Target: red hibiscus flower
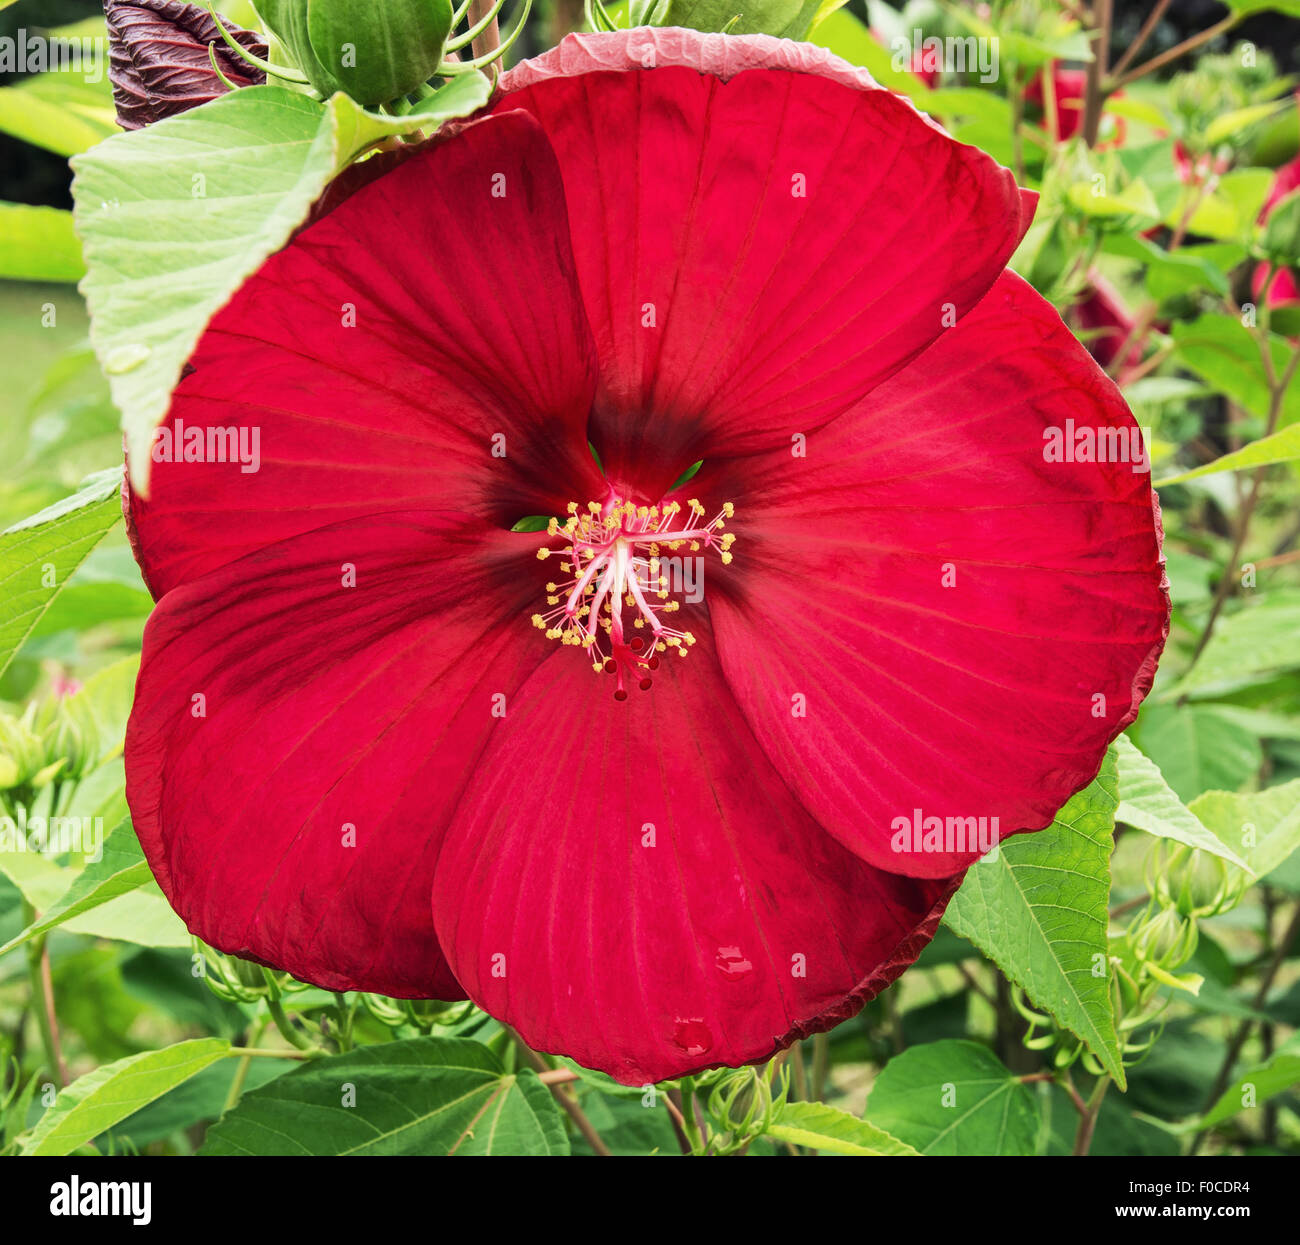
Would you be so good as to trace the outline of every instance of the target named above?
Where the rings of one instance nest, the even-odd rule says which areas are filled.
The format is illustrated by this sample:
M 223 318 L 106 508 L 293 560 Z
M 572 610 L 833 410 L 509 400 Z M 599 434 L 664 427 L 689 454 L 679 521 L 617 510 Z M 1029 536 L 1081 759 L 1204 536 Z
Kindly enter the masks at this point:
M 1081 333 L 1085 335 L 1088 350 L 1101 366 L 1109 369 L 1123 348 L 1129 343 L 1120 375 L 1141 363 L 1144 341 L 1133 339 L 1136 320 L 1118 290 L 1098 271 L 1092 270 L 1088 276 L 1089 286 L 1085 294 L 1072 308 L 1073 318 Z
M 757 1058 L 849 1015 L 914 961 L 977 847 L 974 821 L 1000 834 L 1046 826 L 1139 708 L 1167 630 L 1167 601 L 1149 478 L 1127 464 L 1047 461 L 1044 434 L 1064 426 L 1134 429 L 1123 400 L 1044 300 L 1004 267 L 1031 215 L 1010 174 L 826 52 L 786 41 L 640 29 L 574 38 L 508 74 L 489 112 L 408 158 L 309 226 L 246 283 L 202 337 L 155 448 L 151 494 L 129 500 L 139 559 L 156 596 L 127 744 L 128 794 L 142 844 L 171 903 L 205 941 L 330 988 L 475 1000 L 541 1050 L 563 1052 L 632 1084 Z M 534 515 L 556 516 L 549 532 L 511 530 Z

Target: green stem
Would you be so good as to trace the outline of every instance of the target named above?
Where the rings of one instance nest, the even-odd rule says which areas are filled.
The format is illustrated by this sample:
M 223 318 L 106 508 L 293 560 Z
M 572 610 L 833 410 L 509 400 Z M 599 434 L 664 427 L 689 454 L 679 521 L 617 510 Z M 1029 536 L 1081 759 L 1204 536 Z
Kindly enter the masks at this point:
M 828 1032 L 820 1032 L 813 1036 L 813 1053 L 812 1091 L 815 1101 L 824 1101 L 829 1078 L 830 1066 L 830 1037 Z
M 1086 1104 L 1077 1131 L 1073 1151 L 1073 1156 L 1088 1156 L 1100 1109 L 1111 1080 L 1110 1075 L 1103 1075 L 1098 1081 Z
M 1112 21 L 1112 0 L 1097 0 L 1094 10 L 1097 22 L 1092 61 L 1088 63 L 1087 71 L 1084 115 L 1082 125 L 1083 137 L 1088 147 L 1094 147 L 1097 141 L 1102 113 L 1109 91 L 1105 81 L 1107 70 Z
M 314 1053 L 297 1050 L 290 1050 L 270 1048 L 236 1047 L 228 1051 L 227 1058 L 250 1058 L 259 1057 L 301 1060 L 312 1058 Z
M 60 1087 L 68 1084 L 68 1075 L 61 1049 L 58 1033 L 46 939 L 42 936 L 28 943 L 26 953 L 32 1012 L 36 1018 L 46 1065 Z M 34 906 L 23 899 L 22 904 L 22 917 L 25 929 L 38 918 Z
M 242 1093 L 252 1061 L 252 1056 L 245 1051 L 236 1068 L 229 1091 L 222 1108 L 222 1117 L 238 1103 Z
M 681 1079 L 683 1126 L 693 1155 L 701 1155 L 705 1148 L 703 1137 L 697 1120 L 695 1100 L 696 1092 L 693 1078 L 688 1076 Z
M 294 1027 L 280 1000 L 280 990 L 274 976 L 269 970 L 263 969 L 269 990 L 266 1000 L 269 1015 L 282 1036 L 294 1047 L 313 1056 L 318 1056 L 325 1053 L 323 1049 L 315 1045 L 309 1038 Z

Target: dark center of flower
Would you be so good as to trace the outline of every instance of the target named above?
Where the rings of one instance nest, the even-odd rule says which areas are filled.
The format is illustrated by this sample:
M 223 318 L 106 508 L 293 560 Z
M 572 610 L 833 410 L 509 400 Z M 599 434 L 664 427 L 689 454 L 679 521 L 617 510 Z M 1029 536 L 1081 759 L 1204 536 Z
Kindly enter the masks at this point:
M 724 564 L 731 562 L 733 535 L 722 531 L 735 510 L 729 501 L 707 524 L 702 521 L 706 510 L 697 500 L 647 507 L 614 495 L 604 503 L 590 502 L 585 510 L 570 502 L 566 521 L 549 520 L 548 537 L 562 541 L 560 548 L 541 547 L 537 558 L 561 557 L 560 568 L 569 578 L 546 583 L 548 611 L 532 615 L 532 624 L 563 644 L 585 649 L 595 672 L 616 675 L 615 699 L 626 699 L 630 682 L 648 690 L 660 655 L 673 648 L 683 658 L 696 639 L 690 632 L 667 626 L 663 616 L 678 613 L 682 603 L 672 595 L 693 578 L 682 574 L 683 554 L 717 549 Z

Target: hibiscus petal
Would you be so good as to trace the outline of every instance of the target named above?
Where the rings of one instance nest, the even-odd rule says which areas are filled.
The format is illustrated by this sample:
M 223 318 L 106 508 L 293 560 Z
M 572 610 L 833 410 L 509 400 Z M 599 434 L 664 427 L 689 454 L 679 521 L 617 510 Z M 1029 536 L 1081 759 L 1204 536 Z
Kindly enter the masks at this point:
M 809 810 L 846 845 L 877 866 L 920 876 L 943 876 L 965 866 L 979 851 L 894 849 L 895 818 L 985 818 L 1003 834 L 1046 825 L 1069 795 L 1096 776 L 1106 745 L 1137 715 L 1168 631 L 1168 598 L 1149 476 L 1137 463 L 1045 462 L 1048 428 L 1121 429 L 1123 449 L 1137 452 L 1137 427 L 1121 397 L 1046 302 L 1015 274 L 1006 274 L 977 309 L 854 414 L 808 438 L 805 459 L 783 451 L 731 463 L 711 480 L 706 466 L 691 487 L 737 504 L 735 573 L 715 579 L 708 598 L 725 675 L 767 753 Z
M 599 350 L 603 378 L 591 435 L 612 478 L 636 482 L 654 499 L 694 459 L 766 448 L 841 414 L 938 336 L 945 316 L 961 315 L 989 289 L 1028 225 L 1033 197 L 1022 201 L 1011 174 L 975 148 L 957 144 L 901 98 L 821 49 L 760 36 L 732 37 L 642 28 L 612 34 L 571 36 L 552 51 L 506 74 L 498 110 L 524 108 L 539 117 L 559 158 L 569 203 L 580 281 Z
M 366 989 L 402 997 L 463 998 L 439 951 L 429 910 L 433 869 L 442 826 L 494 726 L 493 695 L 508 695 L 551 650 L 525 622 L 534 587 L 516 569 L 537 538 L 492 531 L 464 515 L 420 514 L 359 519 L 315 531 L 259 551 L 165 595 L 146 627 L 142 667 L 126 741 L 127 792 L 134 824 L 154 874 L 187 926 L 212 946 L 279 967 L 328 989 Z
M 749 732 L 702 637 L 698 657 L 666 658 L 651 690 L 619 703 L 577 654 L 563 649 L 546 662 L 509 702 L 506 731 L 494 738 L 448 832 L 435 877 L 434 914 L 439 937 L 458 980 L 479 1004 L 517 1029 L 534 1049 L 563 1052 L 628 1084 L 644 1084 L 716 1064 L 740 1065 L 845 1018 L 902 972 L 932 935 L 954 882 L 920 881 L 877 871 L 837 845 L 795 802 Z
M 265 545 L 326 524 L 384 511 L 450 507 L 489 517 L 502 528 L 529 514 L 561 513 L 567 501 L 598 496 L 600 476 L 586 448 L 585 429 L 594 386 L 594 354 L 577 289 L 559 171 L 539 126 L 523 113 L 480 122 L 374 180 L 300 234 L 245 284 L 207 330 L 172 401 L 168 431 L 184 425 L 172 456 L 221 427 L 242 430 L 246 460 L 252 460 L 252 429 L 258 429 L 258 470 L 242 470 L 250 463 L 157 461 L 164 446 L 155 442 L 151 496 L 132 505 L 146 578 L 156 595 Z

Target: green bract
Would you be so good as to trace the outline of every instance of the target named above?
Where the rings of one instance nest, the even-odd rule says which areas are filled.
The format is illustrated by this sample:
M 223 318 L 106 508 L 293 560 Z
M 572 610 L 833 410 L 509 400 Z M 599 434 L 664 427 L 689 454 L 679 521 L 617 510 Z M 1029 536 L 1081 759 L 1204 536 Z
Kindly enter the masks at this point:
M 363 106 L 377 106 L 418 90 L 436 71 L 452 26 L 453 10 L 448 0 L 290 0 L 259 0 L 257 7 L 260 16 L 316 90 L 326 98 L 341 90 Z

